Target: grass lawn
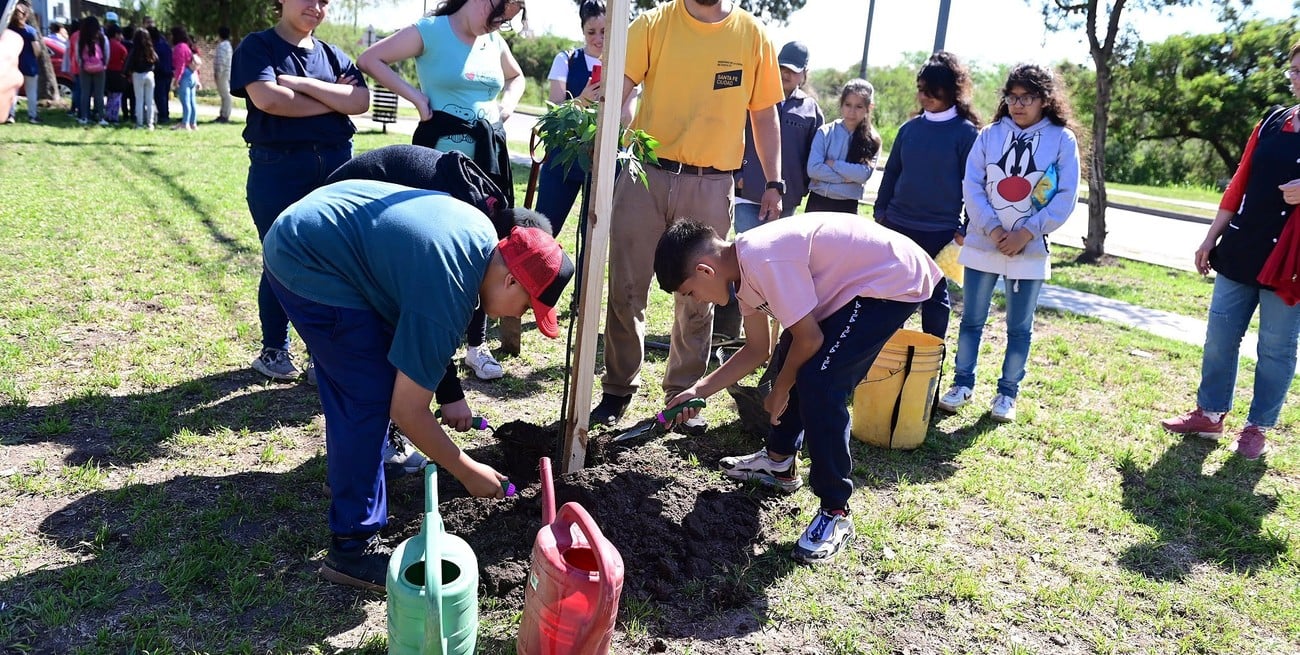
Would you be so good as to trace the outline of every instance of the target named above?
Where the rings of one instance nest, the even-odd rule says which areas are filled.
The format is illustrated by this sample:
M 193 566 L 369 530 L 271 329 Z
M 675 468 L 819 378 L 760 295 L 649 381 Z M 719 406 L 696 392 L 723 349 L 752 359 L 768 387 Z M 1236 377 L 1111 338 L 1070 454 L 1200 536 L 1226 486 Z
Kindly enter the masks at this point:
M 320 581 L 315 572 L 327 540 L 322 422 L 313 388 L 267 382 L 247 369 L 259 341 L 255 296 L 260 252 L 244 201 L 245 153 L 239 125 L 201 125 L 197 133 L 78 128 L 52 111 L 45 126 L 12 125 L 0 129 L 0 166 L 10 173 L 0 191 L 0 526 L 0 642 L 8 653 L 386 653 L 384 599 Z M 882 451 L 854 442 L 856 540 L 840 560 L 817 568 L 794 566 L 785 556 L 818 503 L 808 489 L 780 497 L 731 484 L 715 472 L 718 457 L 756 449 L 761 440 L 740 430 L 729 398 L 711 400 L 711 433 L 697 440 L 671 436 L 640 446 L 645 457 L 660 462 L 661 487 L 642 512 L 674 503 L 706 507 L 702 484 L 751 500 L 758 526 L 720 572 L 653 580 L 668 597 L 652 595 L 646 578 L 626 579 L 613 653 L 743 653 L 1208 653 L 1269 655 L 1300 652 L 1300 454 L 1293 437 L 1300 414 L 1300 388 L 1293 385 L 1270 456 L 1248 463 L 1205 441 L 1167 436 L 1155 422 L 1194 403 L 1200 349 L 1074 315 L 1041 312 L 1016 425 L 997 425 L 986 416 L 1004 340 L 1000 311 L 993 312 L 974 403 L 957 414 L 936 417 L 923 447 L 914 452 Z M 546 425 L 559 414 L 565 346 L 528 331 L 522 356 L 504 361 L 509 376 L 499 383 L 468 382 L 470 404 L 496 425 L 515 418 Z M 1059 254 L 1054 281 L 1192 315 L 1203 315 L 1210 287 L 1193 276 L 1140 266 L 1072 267 Z M 523 593 L 480 589 L 480 654 L 513 654 Z M 506 502 L 450 498 L 482 509 L 481 522 L 458 532 L 484 553 Z M 665 358 L 652 354 L 631 417 L 654 412 Z M 395 514 L 408 534 L 421 501 L 418 484 L 394 483 Z M 670 298 L 652 293 L 648 334 L 662 339 L 670 327 Z M 357 137 L 356 152 L 407 140 L 403 135 L 364 134 Z M 678 610 L 689 596 L 720 599 L 714 607 L 684 617 Z M 457 435 L 467 450 L 492 452 L 491 436 Z M 1247 364 L 1238 379 L 1239 399 L 1247 398 L 1254 371 Z M 595 502 L 587 506 L 607 528 L 621 521 Z M 1157 304 L 1175 295 L 1187 312 Z M 1234 430 L 1245 420 L 1241 408 L 1229 418 Z M 574 248 L 574 220 L 561 239 Z M 484 572 L 506 563 L 479 558 Z

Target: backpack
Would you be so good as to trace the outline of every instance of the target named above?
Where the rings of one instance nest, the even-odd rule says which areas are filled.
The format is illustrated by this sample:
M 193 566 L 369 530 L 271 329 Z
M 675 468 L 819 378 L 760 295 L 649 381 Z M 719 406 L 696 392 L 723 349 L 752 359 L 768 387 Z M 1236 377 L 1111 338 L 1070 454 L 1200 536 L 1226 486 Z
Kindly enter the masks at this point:
M 99 43 L 95 43 L 90 50 L 90 52 L 83 52 L 82 57 L 82 71 L 93 74 L 106 71 L 106 64 L 103 50 Z
M 353 158 L 334 171 L 326 180 L 326 184 L 353 179 L 384 181 L 413 188 L 440 191 L 475 207 L 491 220 L 499 237 L 503 238 L 509 234 L 512 223 L 502 213 L 508 206 L 506 196 L 469 157 L 457 151 L 444 152 L 422 146 L 408 145 L 391 145 L 378 148 Z
M 192 50 L 192 55 L 191 60 L 189 66 L 190 69 L 195 72 L 199 71 L 203 63 L 203 62 L 199 54 L 196 50 Z

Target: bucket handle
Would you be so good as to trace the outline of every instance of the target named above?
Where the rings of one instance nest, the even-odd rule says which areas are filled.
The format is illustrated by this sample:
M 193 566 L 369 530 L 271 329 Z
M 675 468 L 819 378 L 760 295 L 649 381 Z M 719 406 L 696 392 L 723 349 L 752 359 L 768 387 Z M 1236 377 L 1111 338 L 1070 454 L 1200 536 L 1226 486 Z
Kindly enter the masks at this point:
M 552 524 L 556 517 L 556 512 L 554 496 L 554 487 L 551 462 L 549 457 L 541 457 L 539 463 L 541 482 L 542 514 L 542 521 L 543 527 Z
M 602 616 L 610 611 L 610 602 L 617 590 L 610 576 L 611 569 L 615 568 L 614 558 L 617 554 L 616 549 L 613 553 L 604 545 L 609 543 L 588 512 L 579 503 L 569 502 L 561 507 L 556 518 L 556 529 L 570 530 L 572 525 L 577 525 L 595 554 L 598 563 L 600 594 L 594 616 Z M 593 652 L 594 643 L 583 643 L 574 652 Z M 593 632 L 589 632 L 584 642 L 603 637 Z
M 893 448 L 894 433 L 897 427 L 904 392 L 900 388 L 900 392 L 895 400 L 890 423 L 890 447 Z M 907 345 L 907 356 L 904 363 L 903 374 L 904 386 L 908 377 L 909 376 L 915 354 L 916 347 L 912 345 Z
M 447 644 L 442 629 L 443 604 L 441 593 L 442 582 L 440 538 L 443 532 L 443 524 L 437 509 L 436 466 L 432 462 L 425 468 L 425 514 L 422 529 L 425 547 L 425 591 L 428 602 L 425 619 L 425 639 L 421 653 L 446 654 Z

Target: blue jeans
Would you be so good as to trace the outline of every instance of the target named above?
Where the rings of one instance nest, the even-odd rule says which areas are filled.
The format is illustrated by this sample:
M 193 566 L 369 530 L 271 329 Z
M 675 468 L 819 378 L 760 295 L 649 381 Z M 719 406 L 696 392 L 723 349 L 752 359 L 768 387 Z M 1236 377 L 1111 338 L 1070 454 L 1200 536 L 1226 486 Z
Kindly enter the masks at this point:
M 393 337 L 393 328 L 374 311 L 334 307 L 303 298 L 290 291 L 271 275 L 264 275 L 311 353 L 316 367 L 319 393 L 326 430 L 327 478 L 330 488 L 329 528 L 338 537 L 360 538 L 376 533 L 386 525 L 387 513 L 385 477 L 383 471 L 382 454 L 387 433 L 396 368 L 386 359 Z
M 538 193 L 535 210 L 548 218 L 552 225 L 553 234 L 558 236 L 584 184 L 585 176 L 581 176 L 576 162 L 567 170 L 548 158 L 543 164 L 539 172 Z
M 1240 343 L 1257 306 L 1260 312 L 1257 358 L 1252 400 L 1247 418 L 1251 423 L 1266 428 L 1276 425 L 1283 402 L 1295 373 L 1297 345 L 1297 337 L 1300 333 L 1300 305 L 1288 306 L 1272 291 L 1239 283 L 1218 275 L 1215 280 L 1208 320 L 1197 403 L 1205 411 L 1226 412 L 1231 410 L 1238 366 Z
M 247 203 L 261 242 L 277 217 L 289 206 L 323 184 L 327 176 L 351 157 L 351 141 L 338 144 L 300 147 L 293 149 L 251 145 L 249 152 L 250 165 L 246 186 Z M 263 348 L 288 349 L 289 341 L 288 335 L 289 319 L 268 284 L 268 277 L 263 271 L 258 293 L 259 318 L 261 325 Z
M 182 109 L 181 125 L 195 126 L 197 122 L 196 96 L 198 83 L 197 76 L 187 67 L 178 83 L 178 96 Z
M 997 384 L 997 393 L 1013 398 L 1018 396 L 1019 383 L 1023 380 L 1031 345 L 1034 316 L 1043 280 L 1006 280 L 1007 311 L 1007 344 L 1000 377 Z M 967 267 L 964 272 L 964 302 L 959 333 L 954 384 L 974 389 L 976 368 L 982 335 L 988 315 L 993 293 L 999 274 L 985 272 Z
M 821 349 L 800 368 L 785 411 L 780 417 L 780 424 L 771 427 L 766 444 L 770 453 L 793 454 L 798 452 L 806 435 L 810 460 L 809 478 L 813 491 L 821 499 L 821 508 L 829 510 L 846 509 L 853 490 L 851 457 L 849 448 L 850 422 L 848 403 L 857 385 L 864 379 L 883 346 L 917 308 L 918 304 L 860 297 L 854 299 L 819 323 L 824 339 Z M 769 367 L 775 371 L 781 370 L 793 336 L 784 330 Z
M 759 212 L 761 205 L 755 204 L 736 202 L 734 206 L 734 214 L 733 221 L 735 233 L 740 234 L 765 223 L 759 220 Z M 799 204 L 795 202 L 793 206 L 783 206 L 781 217 L 788 217 L 793 215 Z M 725 234 L 719 236 L 725 239 Z

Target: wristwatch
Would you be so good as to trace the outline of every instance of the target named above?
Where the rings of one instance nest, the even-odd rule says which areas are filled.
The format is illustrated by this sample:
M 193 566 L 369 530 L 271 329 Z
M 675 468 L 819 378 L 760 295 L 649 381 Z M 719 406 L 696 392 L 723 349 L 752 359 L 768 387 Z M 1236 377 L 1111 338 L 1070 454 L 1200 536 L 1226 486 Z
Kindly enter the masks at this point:
M 786 192 L 786 184 L 784 180 L 777 180 L 773 181 L 768 181 L 766 184 L 765 189 L 777 189 L 779 194 L 784 195 Z

